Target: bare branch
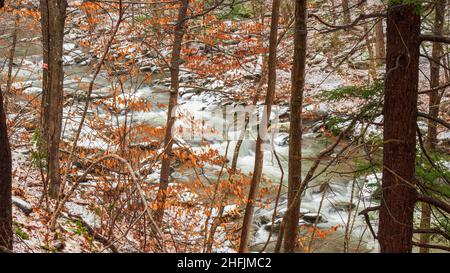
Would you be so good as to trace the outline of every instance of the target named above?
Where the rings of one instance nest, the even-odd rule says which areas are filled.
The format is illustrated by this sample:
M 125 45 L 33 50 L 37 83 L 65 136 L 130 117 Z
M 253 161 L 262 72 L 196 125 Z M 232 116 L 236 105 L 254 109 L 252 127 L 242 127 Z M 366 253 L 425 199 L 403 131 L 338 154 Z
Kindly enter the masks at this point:
M 434 206 L 441 209 L 447 213 L 450 213 L 450 204 L 447 203 L 440 200 L 435 199 L 427 195 L 422 194 L 418 194 L 417 199 L 417 201 L 424 202 Z

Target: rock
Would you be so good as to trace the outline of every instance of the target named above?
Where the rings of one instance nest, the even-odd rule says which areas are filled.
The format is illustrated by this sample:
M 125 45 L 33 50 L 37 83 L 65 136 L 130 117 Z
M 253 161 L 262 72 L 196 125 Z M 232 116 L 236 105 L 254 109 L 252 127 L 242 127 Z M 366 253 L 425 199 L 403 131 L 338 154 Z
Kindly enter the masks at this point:
M 280 133 L 274 140 L 275 144 L 279 146 L 287 146 L 289 143 L 289 134 L 285 133 Z
M 355 208 L 356 207 L 354 203 L 343 201 L 338 201 L 334 203 L 332 203 L 332 206 L 329 211 L 331 213 L 341 211 L 349 211 Z
M 357 61 L 353 61 L 353 62 L 349 64 L 352 68 L 360 70 L 368 70 L 370 67 L 370 63 L 367 61 L 363 61 L 359 60 Z
M 273 228 L 273 232 L 278 233 L 280 230 L 282 219 L 277 219 L 274 223 Z M 270 224 L 268 224 L 264 226 L 264 228 L 265 230 L 270 232 L 272 228 L 272 225 Z
M 327 192 L 331 190 L 331 188 L 329 184 L 329 183 L 326 182 L 319 185 L 320 186 L 316 186 L 312 189 L 312 193 L 315 194 L 319 194 L 325 192 Z
M 282 133 L 289 133 L 289 130 L 290 126 L 289 122 L 285 122 L 287 123 L 281 123 L 279 126 L 279 132 Z
M 239 208 L 237 205 L 233 204 L 234 205 L 228 205 L 224 207 L 223 217 L 225 217 L 231 220 L 239 219 L 241 216 L 241 211 L 240 213 Z
M 12 199 L 12 203 L 15 205 L 27 215 L 33 212 L 33 209 L 31 204 L 26 201 L 19 198 L 15 196 L 13 196 Z
M 305 214 L 311 213 L 311 211 L 307 209 L 303 208 L 300 208 L 300 216 L 307 215 Z
M 64 51 L 73 51 L 71 50 L 75 49 L 76 45 L 72 43 L 64 43 L 63 47 Z
M 34 96 L 35 95 L 41 94 L 42 92 L 42 88 L 33 86 L 26 88 L 24 91 L 25 94 Z
M 152 65 L 146 65 L 148 66 L 144 66 L 140 67 L 140 71 L 143 72 L 153 72 L 157 70 L 157 67 L 156 67 Z
M 315 122 L 311 127 L 311 131 L 314 132 L 319 132 L 319 131 L 324 125 L 322 120 Z
M 265 225 L 269 223 L 271 220 L 268 216 L 264 215 L 262 215 L 261 217 L 260 215 L 259 222 L 262 224 L 260 225 Z
M 324 61 L 325 60 L 325 56 L 323 54 L 319 53 L 318 54 L 314 56 L 314 57 L 310 62 L 310 64 L 318 64 Z
M 65 246 L 64 242 L 60 241 L 61 240 L 56 240 L 53 245 L 54 249 L 57 251 L 61 251 L 63 250 Z
M 309 223 L 315 223 L 317 221 L 318 223 L 322 223 L 325 222 L 321 214 L 317 215 L 317 213 L 306 213 L 308 214 L 304 214 L 302 217 L 303 220 Z

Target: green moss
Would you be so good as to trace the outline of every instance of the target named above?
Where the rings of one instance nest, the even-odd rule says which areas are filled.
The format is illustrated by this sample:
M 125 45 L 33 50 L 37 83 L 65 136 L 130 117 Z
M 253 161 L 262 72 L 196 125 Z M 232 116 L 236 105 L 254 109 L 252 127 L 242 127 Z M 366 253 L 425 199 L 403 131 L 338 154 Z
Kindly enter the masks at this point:
M 18 226 L 16 226 L 15 229 L 15 234 L 21 238 L 21 239 L 25 240 L 29 240 L 30 238 L 28 233 L 23 230 Z

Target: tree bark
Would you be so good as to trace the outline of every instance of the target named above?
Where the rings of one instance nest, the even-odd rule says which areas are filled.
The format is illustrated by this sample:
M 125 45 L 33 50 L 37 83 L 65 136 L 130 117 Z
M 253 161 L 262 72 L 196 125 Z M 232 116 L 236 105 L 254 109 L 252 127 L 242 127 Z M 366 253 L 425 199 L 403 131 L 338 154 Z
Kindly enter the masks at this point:
M 386 75 L 384 101 L 384 128 L 383 171 L 382 194 L 380 211 L 379 238 L 381 252 L 411 252 L 412 247 L 413 214 L 417 193 L 414 187 L 415 179 L 416 131 L 418 84 L 418 76 L 420 33 L 420 26 L 421 22 L 418 4 L 406 4 L 390 4 L 388 9 L 387 26 L 387 42 Z
M 0 88 L 0 252 L 5 252 L 14 250 L 13 249 L 12 214 L 12 202 L 11 198 L 12 190 L 12 167 L 10 147 L 9 145 L 6 118 L 6 114 L 3 107 L 4 106 L 2 90 Z M 0 9 L 4 7 L 4 1 L 0 0 Z
M 166 197 L 167 199 L 166 192 L 169 184 L 170 166 L 172 160 L 173 152 L 172 148 L 173 144 L 172 128 L 176 119 L 175 113 L 172 113 L 177 106 L 177 102 L 179 90 L 179 69 L 181 62 L 181 51 L 183 38 L 185 31 L 187 12 L 189 4 L 189 0 L 181 0 L 181 4 L 179 8 L 177 21 L 174 32 L 174 40 L 173 45 L 170 71 L 171 81 L 171 90 L 169 99 L 168 114 L 164 142 L 166 150 L 162 162 L 160 181 L 160 185 L 157 196 L 157 209 L 155 213 L 155 220 L 158 225 L 162 224 L 165 207 Z
M 13 245 L 12 220 L 12 203 L 11 199 L 12 181 L 12 173 L 11 175 L 12 168 L 10 147 L 9 145 L 6 121 L 6 114 L 3 108 L 3 96 L 0 88 L 0 253 L 2 248 L 9 250 L 12 250 Z
M 8 64 L 7 81 L 4 100 L 4 111 L 7 112 L 8 106 L 8 97 L 11 91 L 12 84 L 13 80 L 13 74 L 12 76 L 15 53 L 16 49 L 18 32 L 20 19 L 18 13 L 15 17 L 14 28 L 12 35 L 12 41 L 10 50 L 9 55 Z
M 384 37 L 383 20 L 384 19 L 380 19 L 376 24 L 375 29 L 375 43 L 376 51 L 375 56 L 376 54 L 376 60 L 378 65 L 383 65 L 385 61 L 386 53 Z
M 295 196 L 300 188 L 301 183 L 302 161 L 302 132 L 303 128 L 302 121 L 303 96 L 305 81 L 306 53 L 307 47 L 307 0 L 296 0 L 295 13 L 294 51 L 294 61 L 292 74 L 291 101 L 290 130 L 289 153 L 289 157 L 288 194 L 288 207 L 294 206 L 287 216 L 285 225 L 284 252 L 294 252 L 298 235 L 298 226 L 300 206 L 300 199 L 295 200 Z
M 342 6 L 344 18 L 344 24 L 350 24 L 351 22 L 351 15 L 349 7 L 349 1 L 347 0 L 342 0 Z
M 440 83 L 440 68 L 442 49 L 442 44 L 435 42 L 432 47 L 432 57 L 433 61 L 430 61 L 430 89 L 438 87 Z M 433 31 L 435 35 L 442 35 L 444 22 L 446 0 L 438 0 L 435 4 L 435 18 Z M 433 150 L 436 148 L 437 140 L 437 123 L 429 118 L 428 123 L 428 129 L 426 143 L 425 142 L 427 148 Z M 437 119 L 439 115 L 440 96 L 438 89 L 429 93 L 429 115 Z M 431 209 L 429 205 L 425 203 L 422 203 L 421 208 L 421 218 L 420 229 L 429 229 L 431 220 Z M 420 243 L 424 245 L 430 244 L 429 243 L 430 234 L 425 233 L 420 235 Z M 421 246 L 420 251 L 422 253 L 428 253 L 429 249 Z
M 40 148 L 46 152 L 47 166 L 49 185 L 49 196 L 53 198 L 57 198 L 59 194 L 61 182 L 59 151 L 59 146 L 61 134 L 63 105 L 63 82 L 64 78 L 63 61 L 64 27 L 65 23 L 67 3 L 66 0 L 41 0 L 40 6 L 42 17 L 43 53 L 44 64 L 46 65 L 43 70 L 43 91 L 41 117 L 41 145 L 44 145 L 45 149 Z
M 269 42 L 268 73 L 268 87 L 265 102 L 265 111 L 263 111 L 262 122 L 258 125 L 266 127 L 267 129 L 275 92 L 276 80 L 277 54 L 278 27 L 280 8 L 280 0 L 273 0 L 272 7 L 271 26 Z M 239 248 L 239 253 L 248 252 L 248 247 L 251 225 L 252 227 L 253 214 L 258 188 L 262 174 L 264 152 L 262 148 L 263 140 L 258 132 L 256 143 L 255 152 L 255 164 L 244 216 L 241 234 L 241 238 Z

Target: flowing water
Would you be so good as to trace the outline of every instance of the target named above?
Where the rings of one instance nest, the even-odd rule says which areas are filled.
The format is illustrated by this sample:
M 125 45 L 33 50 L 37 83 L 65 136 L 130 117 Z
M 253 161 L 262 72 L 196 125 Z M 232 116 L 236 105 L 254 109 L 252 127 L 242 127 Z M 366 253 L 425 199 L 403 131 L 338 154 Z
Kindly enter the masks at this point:
M 314 240 L 313 247 L 316 251 L 339 252 L 343 250 L 345 225 L 350 218 L 351 237 L 350 250 L 366 251 L 376 247 L 360 216 L 354 216 L 356 212 L 369 205 L 370 201 L 366 194 L 362 195 L 363 187 L 361 178 L 356 180 L 352 175 L 336 174 L 352 170 L 353 165 L 347 161 L 340 164 L 334 165 L 324 174 L 312 182 L 302 199 L 301 213 L 307 215 L 300 220 L 302 225 L 309 226 L 313 225 L 320 206 L 320 218 L 317 224 L 318 228 L 326 230 L 332 227 L 340 227 L 324 239 Z M 167 80 L 141 84 L 142 75 L 133 82 L 129 82 L 125 85 L 128 95 L 135 98 L 144 99 L 152 103 L 151 111 L 132 111 L 115 117 L 112 122 L 122 123 L 125 119 L 136 124 L 146 124 L 154 126 L 165 126 L 168 96 Z M 226 123 L 223 116 L 212 114 L 220 107 L 220 101 L 215 94 L 205 92 L 201 93 L 192 93 L 183 91 L 179 101 L 184 117 L 191 117 L 183 122 L 192 122 L 192 117 L 196 120 L 204 119 L 210 124 L 220 125 Z M 281 171 L 274 155 L 273 148 L 281 160 L 281 166 L 285 173 L 283 184 L 287 185 L 288 155 L 287 129 L 277 133 L 265 144 L 263 174 L 265 178 L 271 180 L 273 184 L 278 184 L 281 176 Z M 18 75 L 16 79 L 24 82 L 25 91 L 38 94 L 41 86 L 40 78 L 42 62 L 38 48 L 21 45 L 17 48 L 18 55 L 15 62 L 23 64 L 19 71 L 17 65 L 13 72 Z M 302 152 L 304 159 L 302 169 L 304 176 L 312 163 L 313 158 L 333 141 L 316 133 L 305 132 L 303 138 Z M 81 65 L 65 66 L 65 93 L 81 91 L 85 92 L 87 84 L 92 78 L 88 75 L 93 66 Z M 260 251 L 268 237 L 271 223 L 267 219 L 271 220 L 273 209 L 273 208 L 260 208 L 255 211 L 254 237 L 252 251 Z M 244 174 L 249 174 L 253 171 L 255 151 L 254 135 L 248 139 L 244 140 L 240 149 L 238 166 Z M 224 156 L 228 145 L 227 157 L 231 163 L 236 140 L 226 141 L 217 136 L 206 139 L 212 148 L 216 148 Z M 93 96 L 109 94 L 111 85 L 106 72 L 102 72 L 97 79 Z M 182 182 L 190 179 L 194 174 L 185 173 L 181 174 L 175 171 L 172 175 L 174 180 Z M 185 145 L 190 146 L 194 150 L 202 150 L 199 139 L 184 139 Z M 286 209 L 286 191 L 284 186 L 278 211 L 279 217 Z M 220 166 L 209 166 L 205 172 L 213 181 L 219 170 Z M 101 147 L 109 144 L 94 140 L 89 142 L 80 141 L 80 145 Z M 239 131 L 228 130 L 229 135 L 239 135 Z M 266 251 L 273 251 L 273 243 L 270 243 Z M 84 130 L 82 137 L 90 134 L 90 130 Z M 70 130 L 66 128 L 66 136 L 70 136 Z M 99 108 L 92 111 L 102 114 Z M 271 240 L 276 239 L 276 231 Z M 327 160 L 321 166 L 318 171 L 326 164 Z M 6 75 L 4 69 L 2 74 Z

